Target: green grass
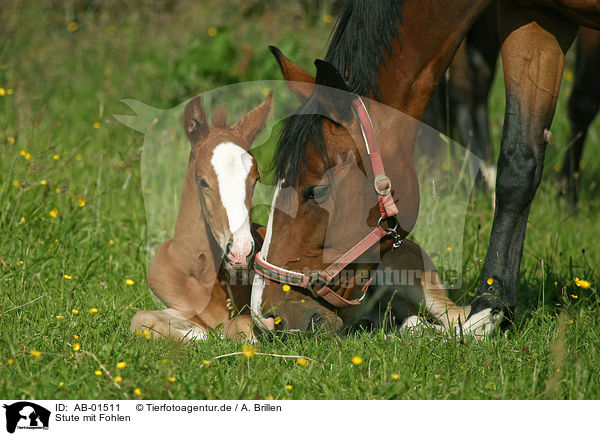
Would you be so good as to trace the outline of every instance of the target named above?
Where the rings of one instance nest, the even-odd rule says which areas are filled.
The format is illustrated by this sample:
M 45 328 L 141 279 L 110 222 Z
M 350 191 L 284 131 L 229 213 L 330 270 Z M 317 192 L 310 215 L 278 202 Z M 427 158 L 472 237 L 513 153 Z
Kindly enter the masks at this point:
M 494 398 L 600 398 L 599 301 L 596 294 L 600 253 L 595 243 L 600 215 L 597 188 L 600 177 L 600 162 L 591 158 L 600 152 L 600 127 L 596 121 L 586 145 L 580 214 L 570 216 L 555 193 L 556 165 L 561 162 L 569 130 L 564 104 L 571 83 L 565 82 L 553 128 L 556 143 L 548 147 L 545 176 L 532 209 L 521 271 L 517 321 L 506 332 L 481 342 L 426 333 L 419 337 L 403 338 L 381 332 L 361 332 L 342 338 L 324 334 L 258 342 L 257 353 L 305 356 L 314 360 L 302 368 L 295 359 L 262 355 L 215 357 L 239 351 L 242 344 L 212 336 L 205 343 L 181 344 L 170 341 L 150 341 L 129 332 L 129 323 L 136 310 L 160 308 L 145 284 L 147 246 L 161 241 L 153 229 L 165 226 L 147 223 L 144 202 L 162 204 L 159 186 L 146 195 L 141 162 L 144 136 L 119 124 L 110 114 L 132 114 L 119 100 L 128 97 L 166 110 L 201 92 L 245 80 L 279 79 L 279 71 L 266 46 L 273 43 L 306 68 L 324 52 L 331 27 L 322 18 L 326 11 L 273 2 L 203 2 L 184 1 L 118 6 L 111 2 L 75 2 L 53 7 L 53 2 L 3 3 L 1 10 L 0 87 L 15 91 L 0 98 L 0 398 L 133 398 L 138 387 L 146 398 L 284 398 L 293 399 Z M 480 194 L 470 199 L 463 243 L 463 288 L 454 295 L 469 300 L 477 281 L 491 225 L 490 199 Z M 494 144 L 498 145 L 503 111 L 503 90 L 499 76 L 493 90 L 491 110 Z M 587 291 L 575 286 L 574 277 L 586 278 L 593 284 Z M 355 354 L 364 359 L 358 367 L 350 362 Z M 70 21 L 78 22 L 77 31 L 66 30 Z M 124 377 L 118 387 L 110 380 L 117 375 Z M 127 361 L 127 368 L 116 369 L 119 361 Z M 208 36 L 210 27 L 217 28 L 217 36 Z M 81 343 L 81 351 L 73 351 L 74 343 Z

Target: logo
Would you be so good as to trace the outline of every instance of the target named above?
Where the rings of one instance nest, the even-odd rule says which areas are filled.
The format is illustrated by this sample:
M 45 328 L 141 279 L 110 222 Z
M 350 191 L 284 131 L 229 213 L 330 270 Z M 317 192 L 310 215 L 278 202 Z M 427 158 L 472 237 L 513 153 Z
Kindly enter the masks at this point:
M 43 407 L 31 402 L 22 401 L 7 405 L 2 406 L 6 409 L 6 428 L 9 433 L 14 433 L 16 429 L 48 429 L 50 417 L 50 411 Z

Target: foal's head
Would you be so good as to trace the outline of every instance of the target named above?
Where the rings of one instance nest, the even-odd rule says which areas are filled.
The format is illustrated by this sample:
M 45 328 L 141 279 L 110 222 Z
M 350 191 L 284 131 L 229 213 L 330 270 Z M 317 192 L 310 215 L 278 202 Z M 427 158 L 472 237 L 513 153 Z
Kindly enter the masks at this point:
M 251 111 L 233 127 L 227 125 L 225 111 L 213 113 L 212 127 L 208 125 L 204 111 L 201 105 L 201 97 L 196 97 L 187 104 L 184 115 L 184 129 L 191 144 L 190 163 L 194 170 L 193 179 L 198 191 L 205 221 L 212 234 L 222 251 L 227 268 L 246 268 L 254 250 L 254 242 L 251 233 L 251 208 L 253 187 L 258 177 L 256 161 L 249 152 L 252 142 L 264 127 L 272 109 L 272 92 L 265 101 Z

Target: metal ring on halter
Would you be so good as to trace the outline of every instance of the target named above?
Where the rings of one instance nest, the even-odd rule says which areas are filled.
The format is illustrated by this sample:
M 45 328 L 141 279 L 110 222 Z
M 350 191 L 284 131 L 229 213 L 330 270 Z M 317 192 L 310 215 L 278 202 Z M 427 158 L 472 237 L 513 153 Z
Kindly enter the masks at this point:
M 383 221 L 391 220 L 395 221 L 393 227 L 389 227 L 386 231 L 388 233 L 396 233 L 397 235 L 397 231 L 399 226 L 399 222 L 396 216 L 394 215 L 395 216 L 385 217 L 385 219 L 382 215 L 378 220 L 377 225 L 377 227 L 381 227 L 381 225 Z
M 319 290 L 314 287 L 319 286 L 320 284 L 319 289 L 327 285 L 327 282 L 325 278 L 320 275 L 321 274 L 315 272 L 310 274 L 310 279 L 306 287 L 313 295 L 313 296 L 318 297 L 317 291 Z

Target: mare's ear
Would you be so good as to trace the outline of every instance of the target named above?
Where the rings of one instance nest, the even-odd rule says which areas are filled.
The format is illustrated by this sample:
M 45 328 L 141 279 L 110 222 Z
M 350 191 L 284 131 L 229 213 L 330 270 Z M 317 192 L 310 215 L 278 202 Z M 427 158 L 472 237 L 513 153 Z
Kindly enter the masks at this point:
M 269 91 L 267 98 L 259 105 L 253 109 L 240 120 L 233 128 L 234 131 L 242 137 L 246 139 L 248 150 L 256 137 L 260 133 L 266 124 L 267 120 L 271 114 L 273 109 L 273 92 Z
M 193 145 L 207 136 L 209 131 L 205 113 L 201 105 L 201 96 L 194 97 L 186 106 L 184 113 L 184 130 L 188 139 Z
M 303 103 L 314 91 L 315 78 L 313 77 L 303 69 L 288 58 L 277 48 L 273 46 L 268 47 L 276 59 L 289 88 Z
M 333 120 L 339 123 L 351 121 L 353 116 L 352 111 L 352 101 L 353 95 L 349 90 L 344 79 L 334 66 L 328 62 L 317 59 L 314 64 L 317 68 L 316 85 L 317 95 L 320 102 L 330 114 Z

